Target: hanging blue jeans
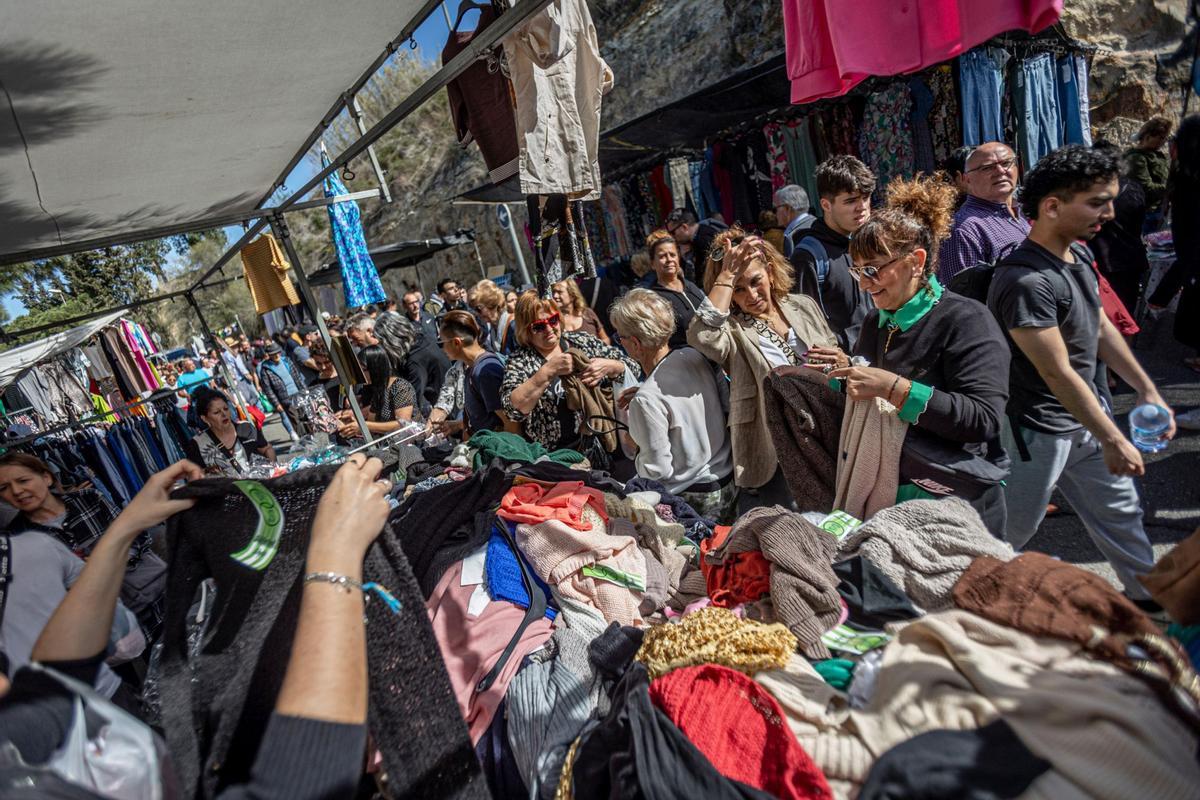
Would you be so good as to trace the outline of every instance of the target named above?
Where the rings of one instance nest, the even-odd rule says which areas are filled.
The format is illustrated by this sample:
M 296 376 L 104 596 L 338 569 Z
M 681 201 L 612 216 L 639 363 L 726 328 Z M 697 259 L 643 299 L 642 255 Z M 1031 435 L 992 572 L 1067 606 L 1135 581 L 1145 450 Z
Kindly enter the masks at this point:
M 1031 170 L 1041 157 L 1063 145 L 1063 125 L 1059 105 L 1058 86 L 1055 78 L 1056 64 L 1054 57 L 1046 52 L 1022 60 L 1017 71 L 1015 93 L 1017 113 L 1017 128 L 1018 148 L 1025 171 Z
M 1003 69 L 1008 57 L 1004 51 L 993 48 L 977 48 L 962 55 L 959 60 L 963 133 L 963 144 L 969 146 L 977 146 L 986 142 L 1004 140 L 1001 113 L 1001 100 L 1004 86 Z
M 1058 97 L 1064 128 L 1064 140 L 1066 144 L 1082 144 L 1090 147 L 1092 143 L 1089 117 L 1087 85 L 1088 79 L 1086 61 L 1081 54 L 1067 54 L 1059 57 L 1057 63 Z

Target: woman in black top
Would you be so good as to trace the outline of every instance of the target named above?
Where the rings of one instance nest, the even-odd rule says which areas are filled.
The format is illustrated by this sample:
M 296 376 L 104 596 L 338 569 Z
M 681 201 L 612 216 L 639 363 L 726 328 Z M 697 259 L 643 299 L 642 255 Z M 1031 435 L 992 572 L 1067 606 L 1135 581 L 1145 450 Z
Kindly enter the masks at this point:
M 670 304 L 676 323 L 675 330 L 668 343 L 672 350 L 687 346 L 687 331 L 693 317 L 705 298 L 704 290 L 685 278 L 675 239 L 665 229 L 652 232 L 647 238 L 646 246 L 656 278 L 650 288 Z
M 998 440 L 1008 395 L 1010 353 L 998 325 L 985 305 L 964 296 L 945 292 L 936 279 L 938 245 L 948 235 L 955 198 L 954 187 L 929 177 L 910 181 L 898 180 L 889 185 L 887 205 L 854 234 L 849 250 L 860 288 L 870 294 L 875 306 L 865 319 L 852 354 L 865 358 L 871 366 L 851 366 L 845 353 L 831 348 L 814 348 L 809 354 L 810 363 L 835 365 L 830 377 L 844 379 L 847 396 L 853 400 L 885 399 L 899 410 L 900 419 L 911 424 L 905 447 L 916 449 L 915 437 L 947 453 L 961 452 L 964 459 L 1002 460 Z M 1003 530 L 1003 500 L 997 485 L 972 503 L 981 511 L 990 530 L 999 535 Z M 902 466 L 897 501 L 931 497 L 928 482 L 918 486 Z
M 250 466 L 250 454 L 257 454 L 273 462 L 275 458 L 275 451 L 263 435 L 261 430 L 251 422 L 233 422 L 226 395 L 203 386 L 193 394 L 192 401 L 199 418 L 206 424 L 207 429 L 193 437 L 185 446 L 185 453 L 188 459 L 205 469 L 207 473 L 235 477 L 246 474 Z
M 374 434 L 387 434 L 399 429 L 404 422 L 410 421 L 423 422 L 423 417 L 417 405 L 417 396 L 412 384 L 396 375 L 387 352 L 378 345 L 370 345 L 359 351 L 358 358 L 369 381 L 363 388 L 364 414 L 368 428 Z M 347 439 L 362 436 L 350 411 L 342 411 L 338 415 L 343 424 L 338 433 Z

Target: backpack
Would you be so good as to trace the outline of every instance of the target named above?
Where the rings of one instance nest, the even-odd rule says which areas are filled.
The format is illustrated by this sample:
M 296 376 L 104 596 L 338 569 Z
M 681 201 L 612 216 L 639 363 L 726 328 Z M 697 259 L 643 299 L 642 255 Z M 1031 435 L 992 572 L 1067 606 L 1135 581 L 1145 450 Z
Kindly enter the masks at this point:
M 817 280 L 816 285 L 818 304 L 824 314 L 824 308 L 822 287 L 829 273 L 831 263 L 827 251 L 819 240 L 814 236 L 804 236 L 799 242 L 794 245 L 794 249 L 802 249 L 813 257 L 815 263 Z
M 1004 262 L 1003 258 L 995 262 L 979 262 L 975 266 L 967 268 L 952 276 L 946 284 L 946 290 L 971 298 L 987 306 L 989 292 L 995 271 Z M 1094 258 L 1089 248 L 1080 242 L 1076 242 L 1071 245 L 1071 250 L 1079 261 L 1090 266 L 1093 262 Z M 1060 298 L 1070 298 L 1069 290 L 1059 291 Z

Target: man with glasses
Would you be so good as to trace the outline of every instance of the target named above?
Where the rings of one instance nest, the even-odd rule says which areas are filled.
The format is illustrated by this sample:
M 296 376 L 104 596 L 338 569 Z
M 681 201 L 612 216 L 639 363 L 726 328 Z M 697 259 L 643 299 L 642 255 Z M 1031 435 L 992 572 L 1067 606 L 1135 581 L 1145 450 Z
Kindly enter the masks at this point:
M 716 235 L 729 227 L 722 221 L 714 217 L 698 220 L 695 214 L 688 209 L 676 208 L 665 219 L 665 228 L 675 240 L 677 245 L 681 264 L 686 279 L 695 283 L 699 273 L 701 281 L 709 247 Z
M 977 147 L 966 160 L 964 176 L 968 192 L 963 204 L 955 214 L 951 234 L 939 252 L 938 278 L 944 285 L 957 273 L 981 263 L 995 263 L 1020 245 L 1029 234 L 1030 226 L 1013 201 L 1017 186 L 1017 159 L 1012 149 L 1001 142 L 990 142 Z
M 776 191 L 773 196 L 774 210 L 778 223 L 784 226 L 783 237 L 783 256 L 790 258 L 794 249 L 796 239 L 802 235 L 801 231 L 809 229 L 817 219 L 809 212 L 810 204 L 807 192 L 800 186 L 792 184 L 783 187 Z

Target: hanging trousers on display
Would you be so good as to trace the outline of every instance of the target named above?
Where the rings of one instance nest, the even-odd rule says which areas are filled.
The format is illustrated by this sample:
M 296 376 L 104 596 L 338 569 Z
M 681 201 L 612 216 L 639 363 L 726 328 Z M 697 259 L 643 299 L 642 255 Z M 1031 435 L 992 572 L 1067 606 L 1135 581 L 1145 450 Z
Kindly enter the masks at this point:
M 1003 69 L 1008 57 L 1004 51 L 993 48 L 978 48 L 962 55 L 959 60 L 963 133 L 963 145 L 976 146 L 989 141 L 1004 141 L 1001 113 L 1001 102 L 1004 84 Z
M 578 276 L 586 279 L 596 277 L 596 269 L 585 224 L 582 201 L 569 201 L 565 195 L 530 195 L 527 199 L 531 230 L 535 232 L 534 250 L 537 275 L 537 289 L 540 296 L 548 297 L 552 285 L 568 277 Z
M 1017 113 L 1017 130 L 1018 148 L 1026 171 L 1032 168 L 1041 157 L 1063 145 L 1063 125 L 1059 107 L 1058 86 L 1055 77 L 1056 62 L 1053 56 L 1047 53 L 1042 53 L 1021 61 L 1017 69 L 1015 93 Z
M 1083 55 L 1075 53 L 1060 56 L 1057 61 L 1057 72 L 1059 103 L 1064 129 L 1065 144 L 1083 144 L 1091 147 L 1092 141 L 1089 120 L 1089 111 L 1087 63 Z

